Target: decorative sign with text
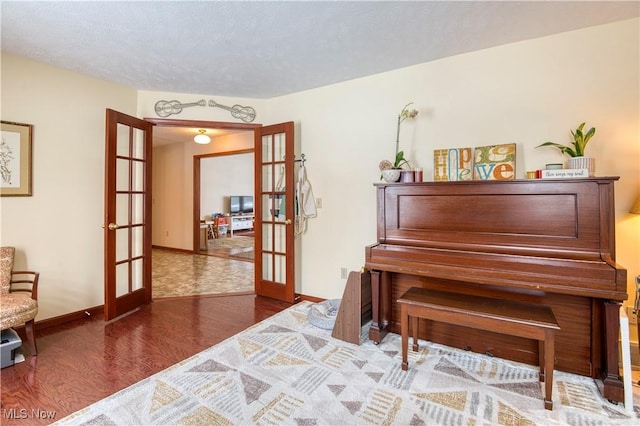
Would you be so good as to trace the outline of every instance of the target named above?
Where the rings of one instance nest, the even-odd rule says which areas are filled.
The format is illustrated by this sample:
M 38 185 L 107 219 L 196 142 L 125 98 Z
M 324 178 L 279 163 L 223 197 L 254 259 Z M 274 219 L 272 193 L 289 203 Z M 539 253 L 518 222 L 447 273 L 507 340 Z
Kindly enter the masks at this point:
M 589 178 L 589 169 L 560 169 L 558 170 L 541 170 L 541 178 L 545 179 L 562 178 Z
M 442 149 L 434 150 L 434 181 L 464 181 L 473 179 L 473 167 L 472 148 L 451 148 L 447 149 Z
M 506 144 L 480 147 L 476 147 L 474 151 L 474 156 L 473 175 L 475 180 L 514 180 L 516 173 L 516 143 Z

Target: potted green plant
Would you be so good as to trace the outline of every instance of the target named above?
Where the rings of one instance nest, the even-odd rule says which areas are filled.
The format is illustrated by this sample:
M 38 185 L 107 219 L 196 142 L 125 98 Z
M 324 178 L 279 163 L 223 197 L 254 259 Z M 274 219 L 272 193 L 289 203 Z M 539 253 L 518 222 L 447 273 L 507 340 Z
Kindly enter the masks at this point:
M 595 134 L 596 130 L 593 126 L 586 132 L 583 131 L 586 123 L 582 122 L 575 130 L 571 130 L 571 133 L 573 140 L 570 145 L 564 145 L 553 142 L 546 142 L 536 147 L 537 148 L 548 146 L 556 148 L 563 154 L 569 156 L 568 167 L 570 169 L 580 169 L 584 168 L 589 170 L 589 175 L 592 176 L 595 174 L 595 158 L 585 156 L 585 150 L 588 143 Z
M 403 108 L 398 116 L 397 123 L 397 130 L 395 150 L 394 162 L 387 160 L 383 160 L 379 163 L 379 167 L 383 179 L 388 182 L 395 182 L 399 180 L 401 171 L 405 165 L 410 166 L 409 161 L 404 156 L 404 151 L 399 150 L 399 142 L 400 126 L 402 122 L 408 118 L 414 119 L 418 114 L 418 110 L 407 108 L 414 103 L 410 102 Z

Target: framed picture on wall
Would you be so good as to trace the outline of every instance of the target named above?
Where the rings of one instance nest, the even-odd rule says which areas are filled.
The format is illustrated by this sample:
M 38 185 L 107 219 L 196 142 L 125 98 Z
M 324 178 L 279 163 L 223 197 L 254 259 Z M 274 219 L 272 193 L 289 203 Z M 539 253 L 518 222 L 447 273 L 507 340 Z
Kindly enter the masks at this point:
M 32 134 L 33 126 L 29 124 L 1 121 L 1 128 L 0 153 L 0 196 L 32 196 Z

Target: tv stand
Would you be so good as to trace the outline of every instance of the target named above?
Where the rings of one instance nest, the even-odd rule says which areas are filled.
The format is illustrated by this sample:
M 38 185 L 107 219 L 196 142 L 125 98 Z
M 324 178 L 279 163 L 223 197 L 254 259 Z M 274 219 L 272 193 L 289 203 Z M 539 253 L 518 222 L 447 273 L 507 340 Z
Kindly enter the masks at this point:
M 254 214 L 240 214 L 238 215 L 233 215 L 229 216 L 229 224 L 230 236 L 233 237 L 235 231 L 242 230 L 253 229 L 254 225 Z

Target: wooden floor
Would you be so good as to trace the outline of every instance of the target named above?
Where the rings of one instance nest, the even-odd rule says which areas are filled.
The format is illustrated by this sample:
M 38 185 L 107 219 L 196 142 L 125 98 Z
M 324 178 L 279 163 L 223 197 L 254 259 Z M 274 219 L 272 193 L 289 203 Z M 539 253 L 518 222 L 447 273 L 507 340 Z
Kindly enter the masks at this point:
M 130 314 L 110 322 L 104 322 L 101 315 L 37 332 L 38 357 L 28 356 L 27 344 L 22 347 L 27 357 L 25 361 L 1 370 L 0 425 L 32 425 L 49 424 L 205 349 L 290 306 L 286 303 L 251 295 L 228 295 L 228 296 L 161 299 Z

